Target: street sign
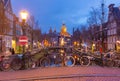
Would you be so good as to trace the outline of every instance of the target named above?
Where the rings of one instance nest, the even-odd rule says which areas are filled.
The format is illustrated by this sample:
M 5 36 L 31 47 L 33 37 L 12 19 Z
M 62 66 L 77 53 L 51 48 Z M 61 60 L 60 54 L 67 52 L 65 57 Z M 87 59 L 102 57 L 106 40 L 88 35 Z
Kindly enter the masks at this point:
M 20 36 L 19 39 L 19 44 L 22 45 L 26 45 L 28 43 L 28 39 L 27 36 Z

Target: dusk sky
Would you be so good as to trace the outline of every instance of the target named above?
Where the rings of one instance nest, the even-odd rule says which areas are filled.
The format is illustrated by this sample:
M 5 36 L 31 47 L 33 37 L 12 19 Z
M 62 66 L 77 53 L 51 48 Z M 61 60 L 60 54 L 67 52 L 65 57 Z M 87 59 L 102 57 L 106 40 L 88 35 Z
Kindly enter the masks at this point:
M 89 14 L 89 12 L 91 9 L 91 7 L 97 8 L 99 7 L 102 0 L 10 0 L 12 1 L 12 5 L 13 11 L 18 17 L 19 15 L 20 10 L 24 9 L 28 11 L 30 15 L 36 16 L 35 17 L 35 19 L 40 21 L 39 22 L 39 23 L 42 30 L 42 32 L 48 32 L 48 31 L 51 26 L 54 30 L 55 27 L 59 33 L 62 23 L 65 23 L 67 27 L 67 29 L 70 33 L 72 32 L 72 28 L 75 27 L 79 26 L 81 24 L 85 24 L 86 22 L 86 20 Z M 114 3 L 116 7 L 117 6 L 120 6 L 120 0 L 105 0 L 105 2 L 106 6 L 107 6 L 112 3 Z

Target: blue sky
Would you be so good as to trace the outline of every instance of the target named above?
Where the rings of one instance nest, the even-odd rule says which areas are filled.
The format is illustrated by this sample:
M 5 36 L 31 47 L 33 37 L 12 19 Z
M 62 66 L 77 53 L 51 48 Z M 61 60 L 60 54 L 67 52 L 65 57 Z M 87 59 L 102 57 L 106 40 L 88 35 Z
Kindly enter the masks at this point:
M 79 26 L 81 24 L 85 24 L 86 22 L 86 20 L 89 14 L 90 9 L 91 11 L 91 7 L 92 7 L 96 8 L 100 6 L 100 2 L 103 0 L 10 0 L 12 1 L 12 5 L 13 11 L 18 17 L 20 10 L 25 9 L 29 12 L 30 15 L 34 15 L 36 20 L 39 20 L 39 23 L 42 30 L 42 32 L 48 32 L 49 28 L 52 27 L 53 29 L 56 28 L 58 32 L 59 30 L 60 32 L 60 29 L 62 25 L 62 23 L 65 23 L 69 32 L 71 33 L 72 32 L 72 28 L 75 27 Z M 120 0 L 105 0 L 105 2 L 106 6 L 107 6 L 112 3 L 116 4 L 116 6 L 120 5 Z

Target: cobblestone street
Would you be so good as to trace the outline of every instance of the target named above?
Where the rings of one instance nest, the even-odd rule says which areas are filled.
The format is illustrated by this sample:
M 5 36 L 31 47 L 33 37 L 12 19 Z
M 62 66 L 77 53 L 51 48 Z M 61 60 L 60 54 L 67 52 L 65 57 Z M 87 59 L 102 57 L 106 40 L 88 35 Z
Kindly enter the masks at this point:
M 86 67 L 76 66 L 74 67 L 53 67 L 39 68 L 28 70 L 13 71 L 7 72 L 0 72 L 0 81 L 120 81 L 119 78 L 120 80 L 120 69 L 118 68 L 110 68 L 106 67 L 92 66 Z

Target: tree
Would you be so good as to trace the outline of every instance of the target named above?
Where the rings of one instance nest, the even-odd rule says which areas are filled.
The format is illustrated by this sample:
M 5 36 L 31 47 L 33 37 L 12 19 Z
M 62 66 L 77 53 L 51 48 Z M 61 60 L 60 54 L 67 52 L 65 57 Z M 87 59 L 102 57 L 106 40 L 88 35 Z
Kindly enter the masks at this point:
M 40 41 L 41 37 L 41 29 L 40 28 L 38 29 L 34 29 L 33 32 L 33 39 L 36 41 Z
M 31 44 L 33 49 L 33 42 L 36 42 L 41 41 L 41 36 L 42 38 L 41 34 L 41 30 L 39 25 L 39 21 L 35 20 L 35 17 L 34 16 L 30 16 L 27 22 L 30 26 L 31 28 Z
M 103 50 L 104 48 L 104 43 L 105 35 L 104 37 L 105 32 L 104 34 L 105 30 L 105 29 L 104 25 L 107 20 L 107 8 L 104 4 L 104 0 L 102 0 L 101 6 L 97 7 L 99 8 L 93 8 L 92 6 L 92 9 L 89 14 L 89 16 L 87 20 L 89 27 L 89 31 L 92 31 L 90 35 L 91 39 L 92 37 L 91 41 L 95 41 L 95 38 L 97 42 L 98 40 L 102 42 L 101 43 L 100 45 L 102 45 Z M 100 28 L 97 28 L 98 27 Z M 99 30 L 96 30 L 97 29 Z
M 92 9 L 89 13 L 89 18 L 88 16 L 87 21 L 89 25 L 90 26 L 95 25 L 99 25 L 107 21 L 107 8 L 104 4 L 104 2 L 102 2 L 100 7 L 96 8 L 92 7 L 91 9 Z
M 92 27 L 87 27 L 87 25 L 81 25 L 80 27 L 81 33 L 81 37 L 83 43 L 83 41 L 89 44 L 91 44 L 94 38 Z
M 87 20 L 87 21 L 90 26 L 96 24 L 96 25 L 100 24 L 100 18 L 99 20 L 100 16 L 99 18 L 100 14 L 100 13 L 98 9 L 94 9 L 93 7 L 91 12 L 90 10 L 89 16 Z

